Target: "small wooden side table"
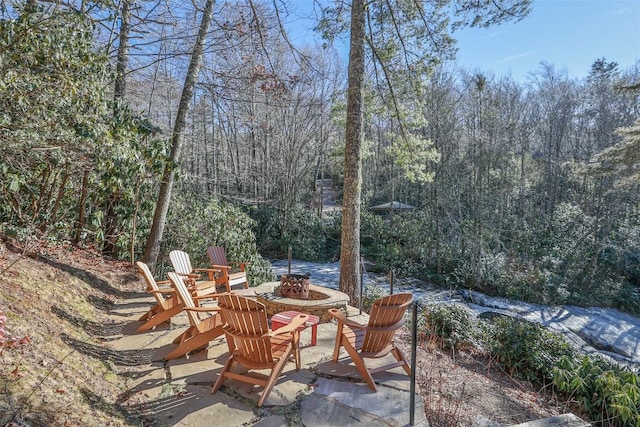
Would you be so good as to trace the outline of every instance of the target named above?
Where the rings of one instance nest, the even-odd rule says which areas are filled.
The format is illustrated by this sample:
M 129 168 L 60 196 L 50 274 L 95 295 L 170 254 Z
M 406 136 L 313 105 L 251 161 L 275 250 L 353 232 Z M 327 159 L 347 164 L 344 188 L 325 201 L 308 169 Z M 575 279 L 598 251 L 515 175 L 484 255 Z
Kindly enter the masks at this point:
M 306 314 L 295 311 L 286 311 L 284 312 L 278 313 L 272 316 L 271 321 L 271 326 L 274 331 L 281 327 L 287 325 L 291 322 L 293 318 L 300 314 Z M 318 316 L 313 315 L 309 314 L 309 318 L 304 325 L 300 326 L 299 331 L 303 330 L 310 326 L 311 326 L 311 345 L 316 347 L 317 341 L 317 326 L 320 320 Z

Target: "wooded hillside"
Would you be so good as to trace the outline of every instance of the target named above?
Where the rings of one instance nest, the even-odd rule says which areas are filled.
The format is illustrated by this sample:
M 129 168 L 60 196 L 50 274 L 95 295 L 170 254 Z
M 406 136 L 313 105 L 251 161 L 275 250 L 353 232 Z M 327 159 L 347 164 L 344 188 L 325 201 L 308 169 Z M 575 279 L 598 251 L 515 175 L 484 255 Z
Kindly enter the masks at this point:
M 339 254 L 340 216 L 320 211 L 315 180 L 328 178 L 342 188 L 345 121 L 345 67 L 336 51 L 322 46 L 292 46 L 280 25 L 283 11 L 266 2 L 215 2 L 179 156 L 171 152 L 176 115 L 202 14 L 189 3 L 136 3 L 126 0 L 116 4 L 83 2 L 53 5 L 29 1 L 4 4 L 0 12 L 0 162 L 0 233 L 27 241 L 34 237 L 98 247 L 103 253 L 120 259 L 141 260 L 152 224 L 160 184 L 167 171 L 178 173 L 159 255 L 160 273 L 170 249 L 190 250 L 196 263 L 204 260 L 204 248 L 215 243 L 229 247 L 230 258 L 252 258 L 254 282 L 271 274 L 262 257 L 285 257 L 290 245 L 295 257 L 311 259 L 332 258 Z M 378 68 L 367 68 L 362 206 L 398 200 L 418 208 L 411 214 L 381 218 L 363 209 L 361 231 L 362 253 L 381 270 L 419 277 L 447 287 L 467 287 L 515 298 L 552 303 L 601 304 L 640 314 L 640 213 L 638 202 L 638 145 L 640 141 L 639 64 L 624 70 L 611 58 L 595 58 L 587 79 L 575 80 L 552 64 L 542 63 L 525 83 L 487 72 L 453 69 L 448 62 L 434 63 L 410 84 L 382 85 Z

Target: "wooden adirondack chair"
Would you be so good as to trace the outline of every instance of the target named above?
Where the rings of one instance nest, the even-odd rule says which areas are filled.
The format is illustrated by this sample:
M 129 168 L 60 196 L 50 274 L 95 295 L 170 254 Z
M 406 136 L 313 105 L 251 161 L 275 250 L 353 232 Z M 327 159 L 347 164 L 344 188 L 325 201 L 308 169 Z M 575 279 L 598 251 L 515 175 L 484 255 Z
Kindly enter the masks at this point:
M 183 304 L 190 323 L 190 327 L 172 342 L 179 345 L 165 357 L 165 360 L 170 360 L 178 358 L 198 349 L 207 347 L 209 342 L 223 334 L 223 323 L 218 306 L 197 306 L 194 300 L 206 298 L 210 298 L 214 295 L 209 294 L 199 297 L 194 297 L 185 285 L 183 277 L 173 272 L 169 272 L 168 276 L 171 283 L 177 291 L 178 296 Z M 202 313 L 214 313 L 210 316 L 203 316 Z M 215 297 L 221 296 L 216 294 Z
M 211 262 L 212 269 L 220 271 L 219 272 L 216 277 L 217 283 L 226 287 L 226 291 L 229 292 L 240 285 L 244 287 L 244 289 L 248 289 L 248 282 L 246 274 L 246 262 L 228 262 L 225 249 L 219 246 L 210 246 L 207 250 L 207 254 Z M 234 271 L 235 264 L 240 271 Z
M 262 394 L 256 405 L 261 406 L 269 395 L 290 356 L 294 355 L 296 366 L 296 370 L 300 370 L 299 341 L 299 333 L 298 328 L 306 322 L 309 316 L 305 314 L 301 314 L 294 318 L 290 324 L 274 331 L 269 330 L 266 308 L 262 303 L 235 294 L 222 294 L 218 300 L 225 323 L 224 330 L 230 354 L 219 377 L 213 387 L 211 392 L 216 394 L 227 378 L 264 387 Z M 248 374 L 235 373 L 231 370 L 237 364 L 248 370 L 262 370 L 267 369 L 271 371 L 267 379 L 257 378 Z
M 138 261 L 135 263 L 139 272 L 144 279 L 147 285 L 147 292 L 151 293 L 154 297 L 156 302 L 152 308 L 139 319 L 143 324 L 137 328 L 136 332 L 143 332 L 154 328 L 160 324 L 165 322 L 170 323 L 170 318 L 179 313 L 183 310 L 183 304 L 177 296 L 177 292 L 175 288 L 168 287 L 160 288 L 158 284 L 169 284 L 171 281 L 164 281 L 156 282 L 151 272 L 145 263 Z
M 174 250 L 169 253 L 169 257 L 175 273 L 185 278 L 187 287 L 192 293 L 196 292 L 198 295 L 202 295 L 206 293 L 217 293 L 217 283 L 215 279 L 215 273 L 219 273 L 219 270 L 211 268 L 193 268 L 188 253 L 180 250 Z M 205 272 L 207 274 L 208 280 L 202 280 L 202 276 Z
M 338 321 L 337 333 L 333 356 L 333 361 L 337 363 L 341 347 L 344 347 L 361 375 L 370 388 L 376 393 L 377 388 L 371 374 L 402 366 L 408 376 L 412 372 L 404 355 L 394 342 L 394 336 L 398 329 L 404 325 L 405 321 L 404 317 L 406 310 L 414 300 L 411 293 L 403 293 L 386 296 L 374 302 L 367 325 L 361 325 L 348 319 L 339 309 L 331 309 L 327 311 Z M 364 359 L 369 358 L 382 358 L 390 353 L 395 357 L 396 362 L 372 369 L 367 368 Z

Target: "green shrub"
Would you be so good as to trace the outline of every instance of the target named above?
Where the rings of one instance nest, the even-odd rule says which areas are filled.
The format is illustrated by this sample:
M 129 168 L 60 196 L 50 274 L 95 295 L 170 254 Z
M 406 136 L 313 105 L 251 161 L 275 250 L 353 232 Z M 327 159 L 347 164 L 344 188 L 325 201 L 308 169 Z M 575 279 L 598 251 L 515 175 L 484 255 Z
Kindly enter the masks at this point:
M 496 318 L 489 334 L 485 338 L 488 351 L 501 367 L 514 377 L 528 381 L 543 383 L 552 378 L 552 370 L 561 357 L 571 355 L 571 350 L 567 342 L 559 335 L 549 331 L 542 325 L 505 316 Z
M 292 257 L 302 260 L 322 262 L 339 257 L 340 230 L 340 217 L 326 214 L 321 217 L 315 213 L 298 205 L 289 212 L 285 221 L 283 210 L 271 208 L 265 208 L 255 209 L 250 212 L 251 217 L 256 221 L 256 238 L 258 249 L 263 255 L 273 259 L 285 259 L 288 255 L 288 248 L 292 247 Z
M 471 319 L 471 313 L 465 306 L 452 304 L 450 305 L 432 305 L 425 308 L 421 311 L 418 317 L 418 332 L 428 340 L 439 342 L 444 348 L 453 350 L 457 349 L 460 345 L 467 344 L 472 341 L 474 326 Z
M 431 250 L 433 243 L 433 228 L 429 218 L 426 214 L 417 212 L 410 215 L 395 214 L 387 217 L 383 217 L 364 210 L 361 216 L 361 251 L 364 256 L 374 261 L 375 265 L 371 271 L 382 272 L 387 272 L 393 269 L 398 276 L 424 278 L 434 266 Z
M 362 305 L 365 312 L 370 312 L 372 306 L 375 301 L 387 295 L 389 293 L 379 286 L 375 285 L 366 285 L 363 290 L 363 293 L 362 297 L 363 301 Z
M 566 395 L 567 400 L 574 401 L 595 421 L 604 426 L 640 426 L 640 376 L 632 371 L 617 366 L 599 357 L 586 355 L 579 358 L 563 357 L 553 369 L 553 384 L 556 390 Z
M 158 277 L 163 277 L 165 272 L 171 269 L 168 264 L 168 254 L 171 250 L 178 249 L 186 251 L 190 256 L 193 268 L 209 266 L 210 262 L 206 254 L 207 246 L 222 246 L 226 248 L 227 260 L 232 261 L 247 261 L 247 273 L 250 285 L 255 285 L 272 280 L 274 276 L 271 270 L 271 264 L 258 253 L 253 230 L 254 221 L 238 207 L 213 199 L 206 201 L 197 198 L 184 192 L 180 192 L 178 197 L 172 201 L 158 263 Z

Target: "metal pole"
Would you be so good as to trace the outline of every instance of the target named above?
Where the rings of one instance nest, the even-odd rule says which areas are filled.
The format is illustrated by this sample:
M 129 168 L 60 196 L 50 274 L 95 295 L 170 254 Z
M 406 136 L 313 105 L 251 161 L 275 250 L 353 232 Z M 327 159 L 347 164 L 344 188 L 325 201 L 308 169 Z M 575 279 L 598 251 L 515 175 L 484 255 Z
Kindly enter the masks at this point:
M 394 293 L 393 289 L 394 285 L 394 271 L 392 268 L 390 271 L 390 295 L 392 295 Z
M 362 314 L 363 306 L 363 293 L 364 279 L 363 281 L 364 273 L 364 265 L 361 257 L 360 259 L 360 280 L 359 301 L 359 312 L 360 316 Z
M 292 250 L 291 246 L 288 246 L 288 278 L 291 274 L 291 270 L 292 254 Z
M 417 326 L 418 302 L 414 300 L 412 308 L 412 341 L 411 364 L 410 391 L 410 412 L 409 417 L 410 419 L 409 424 L 413 426 L 415 419 L 415 400 L 416 378 L 416 364 L 417 342 Z

